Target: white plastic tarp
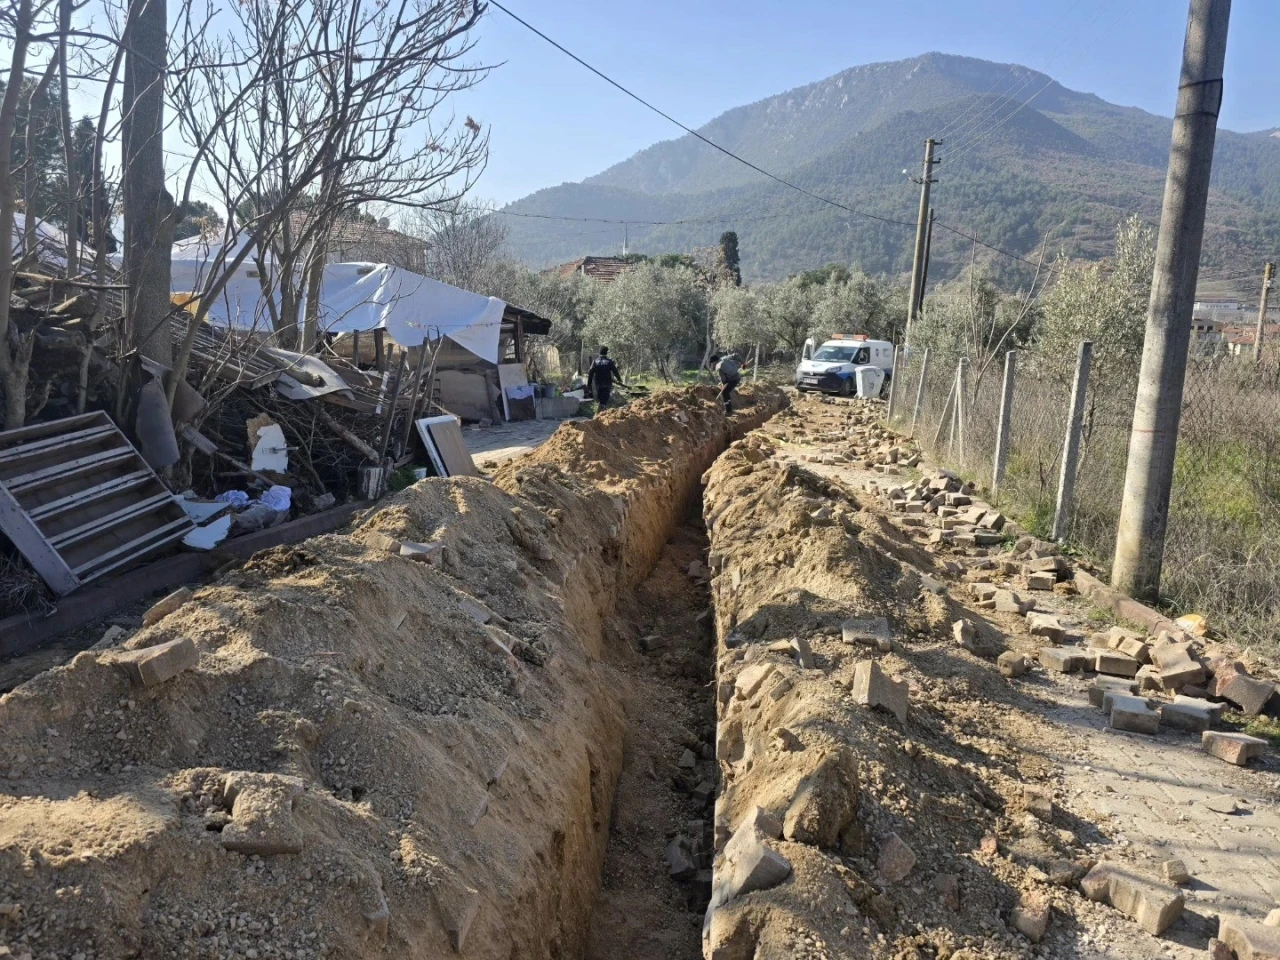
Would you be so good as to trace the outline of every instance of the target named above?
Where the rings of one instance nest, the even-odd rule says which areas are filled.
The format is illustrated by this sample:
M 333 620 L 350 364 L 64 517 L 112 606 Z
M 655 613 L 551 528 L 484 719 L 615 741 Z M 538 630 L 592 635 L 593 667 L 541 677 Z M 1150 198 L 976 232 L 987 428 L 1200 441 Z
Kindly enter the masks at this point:
M 500 328 L 506 304 L 499 299 L 478 295 L 388 264 L 344 263 L 325 266 L 320 299 L 320 327 L 323 332 L 339 334 L 384 329 L 399 345 L 413 347 L 426 339 L 444 335 L 486 361 L 497 363 Z M 220 296 L 209 304 L 208 320 L 212 324 L 266 332 L 272 330 L 271 317 L 258 267 L 248 262 L 238 268 Z M 206 281 L 209 265 L 207 249 L 183 251 L 200 255 L 172 261 L 172 290 L 176 293 L 199 291 Z M 279 302 L 278 284 L 269 277 L 267 284 L 276 306 Z

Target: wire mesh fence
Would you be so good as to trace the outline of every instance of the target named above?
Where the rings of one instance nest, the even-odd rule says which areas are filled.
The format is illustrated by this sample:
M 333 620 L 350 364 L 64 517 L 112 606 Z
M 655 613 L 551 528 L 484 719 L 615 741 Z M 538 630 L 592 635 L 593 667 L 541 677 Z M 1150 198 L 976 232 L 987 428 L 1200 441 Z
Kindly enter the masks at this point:
M 1177 610 L 1207 613 L 1224 632 L 1251 642 L 1275 642 L 1280 631 L 1280 376 L 1275 365 L 1255 365 L 1250 357 L 1192 355 L 1188 360 L 1164 559 L 1163 592 Z M 979 482 L 1001 508 L 1039 536 L 1051 536 L 1068 422 L 1074 369 L 1050 365 L 1032 351 L 1018 353 L 1011 405 L 1006 470 L 997 490 L 992 490 L 1005 356 L 966 362 L 964 393 L 957 410 L 958 357 L 929 354 L 926 368 L 925 351 L 915 351 L 903 362 L 894 426 L 913 435 L 934 461 Z M 1066 539 L 1107 569 L 1112 559 L 1122 499 L 1137 377 L 1112 370 L 1091 379 L 1085 398 L 1076 475 Z

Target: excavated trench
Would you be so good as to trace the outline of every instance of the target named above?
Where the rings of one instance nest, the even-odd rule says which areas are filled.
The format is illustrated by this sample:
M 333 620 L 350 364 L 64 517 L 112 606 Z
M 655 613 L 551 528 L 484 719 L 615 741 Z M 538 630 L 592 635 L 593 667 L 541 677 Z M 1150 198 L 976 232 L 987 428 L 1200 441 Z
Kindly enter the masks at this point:
M 707 391 L 669 392 L 584 424 L 566 425 L 537 452 L 502 466 L 493 481 L 423 481 L 357 521 L 355 530 L 261 553 L 116 650 L 86 652 L 0 696 L 0 943 L 15 957 L 168 957 L 309 960 L 344 957 L 694 958 L 711 886 L 712 811 L 716 784 L 713 625 L 702 562 L 708 544 L 697 510 L 701 477 L 724 448 L 786 405 L 780 392 L 762 387 L 728 420 Z M 124 661 L 155 656 L 170 642 L 193 644 L 199 662 L 154 686 L 133 686 Z

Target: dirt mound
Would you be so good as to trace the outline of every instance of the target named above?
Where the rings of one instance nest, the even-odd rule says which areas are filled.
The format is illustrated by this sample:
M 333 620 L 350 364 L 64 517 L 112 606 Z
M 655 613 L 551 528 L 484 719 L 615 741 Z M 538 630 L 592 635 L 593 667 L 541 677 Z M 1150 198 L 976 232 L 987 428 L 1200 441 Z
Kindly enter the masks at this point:
M 621 763 L 621 712 L 612 674 L 596 662 L 617 596 L 640 581 L 658 556 L 700 474 L 731 434 L 753 426 L 783 403 L 776 391 L 760 391 L 755 407 L 727 420 L 715 404 L 690 392 L 666 394 L 558 433 L 545 449 L 504 466 L 494 484 L 468 479 L 421 481 L 363 519 L 356 531 L 261 553 L 128 642 L 131 651 L 174 640 L 193 641 L 199 665 L 155 686 L 134 687 L 119 664 L 127 651 L 88 652 L 0 697 L 0 904 L 0 943 L 18 957 L 320 958 L 386 955 L 508 957 L 572 956 L 581 950 L 603 854 L 613 788 Z M 439 545 L 435 563 L 418 563 L 399 555 L 399 541 Z
M 707 956 L 722 960 L 783 957 L 981 958 L 1025 956 L 1031 945 L 1007 929 L 1004 919 L 1027 885 L 1026 872 L 996 851 L 1068 884 L 1082 871 L 1084 850 L 1075 836 L 1028 815 L 1020 782 L 1035 765 L 1003 740 L 999 729 L 1033 721 L 1015 709 L 985 718 L 982 692 L 1006 684 L 991 666 L 947 640 L 956 611 L 933 579 L 948 576 L 940 562 L 844 485 L 802 463 L 796 443 L 810 433 L 794 409 L 731 447 L 709 472 L 705 497 L 718 632 L 718 752 L 724 785 L 715 813 L 718 846 L 717 891 L 705 930 Z

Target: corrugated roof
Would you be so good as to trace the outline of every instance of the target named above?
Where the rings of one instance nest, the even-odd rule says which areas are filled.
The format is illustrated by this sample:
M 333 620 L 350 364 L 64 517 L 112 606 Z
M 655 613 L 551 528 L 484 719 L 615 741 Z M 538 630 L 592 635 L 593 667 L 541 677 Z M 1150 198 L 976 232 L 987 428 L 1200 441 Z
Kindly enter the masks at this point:
M 574 273 L 580 273 L 594 280 L 605 283 L 615 280 L 633 265 L 628 261 L 618 257 L 606 257 L 588 256 L 552 268 L 545 272 L 556 272 L 563 276 L 568 276 Z

